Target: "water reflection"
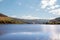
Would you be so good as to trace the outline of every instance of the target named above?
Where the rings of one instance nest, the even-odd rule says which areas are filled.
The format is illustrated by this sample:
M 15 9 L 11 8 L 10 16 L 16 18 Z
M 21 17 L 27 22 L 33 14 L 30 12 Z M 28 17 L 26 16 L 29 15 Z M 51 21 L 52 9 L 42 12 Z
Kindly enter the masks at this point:
M 1 27 L 0 26 L 0 30 L 7 32 L 6 33 L 19 32 L 42 32 L 43 31 L 42 28 L 44 28 L 39 25 L 5 25 Z
M 7 40 L 8 39 L 9 40 L 12 39 L 10 40 L 15 39 L 18 40 L 16 39 L 23 40 L 58 40 L 59 39 L 60 40 L 60 25 L 32 25 L 34 24 L 28 25 L 24 24 L 22 25 L 0 25 L 0 39 L 4 39 L 2 40 L 6 39 Z M 2 36 L 1 37 L 1 35 L 2 35 Z M 9 38 L 7 38 L 7 37 L 8 37 Z
M 30 32 L 22 32 L 20 33 L 11 33 L 3 35 L 0 39 L 3 40 L 48 40 L 49 38 L 48 34 L 49 35 L 50 34 L 42 33 L 38 33 L 34 32 L 36 33 L 32 32 L 34 33 Z

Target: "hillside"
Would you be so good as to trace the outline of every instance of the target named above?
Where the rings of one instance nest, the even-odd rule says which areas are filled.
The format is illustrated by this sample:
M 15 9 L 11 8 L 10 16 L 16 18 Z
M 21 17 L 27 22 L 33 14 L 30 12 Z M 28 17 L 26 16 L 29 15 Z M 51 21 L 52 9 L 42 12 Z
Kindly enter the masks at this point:
M 60 17 L 53 19 L 49 21 L 49 24 L 60 24 Z
M 36 19 L 30 20 L 32 19 L 25 19 L 13 18 L 5 15 L 1 13 L 0 14 L 0 24 L 45 24 L 50 20 L 44 19 Z
M 1 13 L 0 13 L 0 17 L 9 17 L 5 15 Z
M 36 19 L 30 20 L 26 19 L 22 19 L 22 21 L 27 22 L 29 24 L 47 24 L 49 20 L 47 19 Z
M 21 21 L 19 21 L 12 18 L 0 13 L 0 24 L 21 24 L 26 23 L 20 20 Z

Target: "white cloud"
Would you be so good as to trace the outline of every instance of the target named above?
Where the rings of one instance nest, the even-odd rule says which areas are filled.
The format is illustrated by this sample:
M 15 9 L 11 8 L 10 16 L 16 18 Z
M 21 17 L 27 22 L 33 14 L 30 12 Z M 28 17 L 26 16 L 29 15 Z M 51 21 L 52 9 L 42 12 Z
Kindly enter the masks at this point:
M 10 17 L 16 18 L 27 19 L 39 19 L 39 17 L 32 16 L 28 15 L 19 17 L 15 15 L 11 16 Z
M 55 19 L 57 17 L 50 17 L 52 18 L 48 18 L 51 19 Z
M 39 17 L 38 17 L 27 15 L 28 16 L 23 16 L 19 18 L 26 19 L 39 19 Z
M 53 6 L 54 5 L 56 4 L 57 0 L 50 0 L 48 4 L 49 5 Z
M 47 11 L 47 12 L 58 15 L 60 15 L 60 7 L 59 9 L 60 5 L 57 4 L 57 0 L 42 0 L 41 3 L 41 8 L 49 11 Z
M 10 16 L 16 18 L 18 17 L 15 15 Z
M 35 16 L 27 15 L 23 16 L 19 16 L 13 15 L 14 16 L 9 16 L 15 18 L 26 19 L 54 19 L 56 17 L 48 18 L 40 18 Z
M 41 8 L 43 8 L 43 9 L 49 6 L 54 6 L 56 4 L 57 0 L 42 0 L 41 3 Z
M 12 15 L 13 16 L 9 16 L 15 18 L 26 19 L 40 19 L 40 18 L 35 16 L 27 15 L 20 16 Z
M 48 3 L 49 0 L 42 0 L 41 3 L 41 8 L 43 8 L 43 9 L 47 7 Z
M 55 9 L 60 7 L 60 5 L 56 5 L 46 8 L 50 10 Z
M 60 8 L 59 9 L 55 9 L 48 12 L 50 13 L 54 13 L 52 14 L 60 15 Z

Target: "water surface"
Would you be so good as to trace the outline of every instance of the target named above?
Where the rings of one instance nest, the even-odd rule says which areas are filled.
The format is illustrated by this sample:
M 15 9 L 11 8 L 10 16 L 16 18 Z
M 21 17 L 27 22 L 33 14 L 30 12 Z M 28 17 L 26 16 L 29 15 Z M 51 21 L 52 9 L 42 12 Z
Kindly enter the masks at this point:
M 55 29 L 55 32 L 60 33 L 60 28 L 59 27 L 60 25 L 46 25 L 34 24 L 4 24 L 6 25 L 3 24 L 1 25 L 0 26 L 0 40 L 50 40 L 52 38 L 50 38 L 52 34 L 52 33 Z M 53 28 L 56 27 L 56 29 Z M 52 30 L 53 30 L 53 31 L 52 32 Z

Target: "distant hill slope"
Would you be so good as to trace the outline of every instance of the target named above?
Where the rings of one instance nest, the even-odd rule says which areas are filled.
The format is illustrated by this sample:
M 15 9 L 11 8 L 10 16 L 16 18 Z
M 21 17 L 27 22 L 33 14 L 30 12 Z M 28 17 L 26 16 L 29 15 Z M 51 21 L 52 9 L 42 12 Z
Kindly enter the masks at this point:
M 47 19 L 36 19 L 30 20 L 26 19 L 22 19 L 23 21 L 28 23 L 29 24 L 47 24 L 49 20 Z
M 9 17 L 5 15 L 1 13 L 0 13 L 0 17 Z
M 5 15 L 1 13 L 0 14 L 0 24 L 45 24 L 50 20 L 44 19 L 32 19 L 34 20 L 30 19 L 25 19 L 13 18 Z
M 60 17 L 56 18 L 54 19 L 60 22 Z
M 53 19 L 48 22 L 51 24 L 60 24 L 60 17 Z
M 1 13 L 0 14 L 0 24 L 23 24 L 26 23 L 20 20 L 21 21 L 19 21 L 7 16 Z

